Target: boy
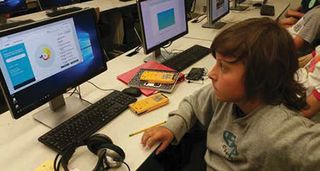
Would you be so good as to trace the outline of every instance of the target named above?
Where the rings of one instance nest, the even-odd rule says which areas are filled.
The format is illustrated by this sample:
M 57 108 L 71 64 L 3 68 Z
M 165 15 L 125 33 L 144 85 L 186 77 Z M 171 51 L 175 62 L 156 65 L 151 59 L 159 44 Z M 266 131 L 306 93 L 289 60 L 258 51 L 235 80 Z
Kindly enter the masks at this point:
M 295 81 L 294 76 L 298 68 L 298 60 L 291 57 L 295 55 L 293 40 L 286 30 L 270 19 L 261 18 L 247 20 L 234 25 L 221 32 L 214 40 L 211 47 L 212 53 L 217 62 L 208 75 L 213 84 L 205 87 L 185 98 L 180 104 L 178 110 L 171 112 L 167 123 L 163 126 L 153 128 L 146 131 L 143 136 L 141 142 L 144 146 L 151 147 L 157 142 L 161 145 L 156 149 L 156 154 L 162 152 L 170 143 L 177 144 L 193 125 L 198 121 L 207 129 L 205 161 L 207 170 L 217 170 L 221 171 L 232 170 L 291 170 L 316 170 L 320 168 L 320 126 L 301 116 L 298 111 L 306 107 L 305 90 L 300 84 Z

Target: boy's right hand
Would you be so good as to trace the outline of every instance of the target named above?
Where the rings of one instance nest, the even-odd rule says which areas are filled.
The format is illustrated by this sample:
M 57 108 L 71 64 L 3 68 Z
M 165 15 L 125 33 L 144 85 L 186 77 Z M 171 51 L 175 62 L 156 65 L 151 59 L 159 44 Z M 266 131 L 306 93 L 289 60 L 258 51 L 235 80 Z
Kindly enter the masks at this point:
M 156 155 L 157 155 L 161 152 L 166 149 L 166 148 L 171 142 L 174 138 L 174 134 L 167 128 L 162 126 L 157 126 L 159 127 L 154 127 L 147 130 L 144 133 L 141 140 L 141 144 L 144 146 L 146 146 L 149 148 L 151 148 L 154 144 L 159 142 L 160 144 L 156 151 Z

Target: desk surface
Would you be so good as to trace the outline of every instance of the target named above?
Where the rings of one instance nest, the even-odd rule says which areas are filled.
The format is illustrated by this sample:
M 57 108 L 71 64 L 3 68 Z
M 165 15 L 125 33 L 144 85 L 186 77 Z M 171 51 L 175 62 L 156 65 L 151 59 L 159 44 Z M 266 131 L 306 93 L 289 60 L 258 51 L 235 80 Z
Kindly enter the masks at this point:
M 230 13 L 222 18 L 221 21 L 227 23 L 222 29 L 216 30 L 218 29 L 213 29 L 203 28 L 202 25 L 206 23 L 208 19 L 204 19 L 202 22 L 198 23 L 191 23 L 190 21 L 188 25 L 189 29 L 189 34 L 184 37 L 203 40 L 212 41 L 216 35 L 224 29 L 231 26 L 233 24 L 246 19 L 263 17 L 265 17 L 260 15 L 260 8 L 256 8 L 249 4 L 242 3 L 242 5 L 246 5 L 250 6 L 247 10 L 239 12 L 240 11 L 231 11 L 230 9 Z M 289 6 L 291 1 L 287 0 L 268 0 L 267 4 L 272 5 L 274 5 L 275 9 L 275 15 L 270 17 L 271 18 L 275 20 L 277 20 Z M 203 16 L 198 19 L 205 17 Z
M 48 105 L 45 105 L 40 108 L 17 120 L 12 119 L 9 112 L 0 115 L 0 160 L 1 170 L 11 171 L 22 170 L 33 170 L 42 163 L 48 159 L 53 160 L 56 154 L 36 139 L 50 129 L 39 123 L 32 118 L 32 114 Z M 111 137 L 115 144 L 123 148 L 126 154 L 126 161 L 132 170 L 136 170 L 145 159 L 151 154 L 152 150 L 147 150 L 142 147 L 140 143 L 141 134 L 129 138 L 129 134 L 141 129 L 151 126 L 167 119 L 167 115 L 169 111 L 176 109 L 179 103 L 184 96 L 211 82 L 207 79 L 204 84 L 189 83 L 185 82 L 177 84 L 176 88 L 172 94 L 167 94 L 170 101 L 168 105 L 152 112 L 139 116 L 128 110 L 127 110 L 99 131 Z M 146 57 L 142 52 L 132 57 L 127 57 L 123 55 L 108 62 L 108 70 L 90 81 L 103 88 L 111 88 L 121 90 L 127 86 L 120 81 L 116 80 L 116 76 L 138 65 L 143 63 L 143 59 Z M 80 148 L 75 154 L 70 164 L 82 170 L 92 170 L 96 161 L 96 156 L 92 154 L 85 148 Z M 95 102 L 108 93 L 97 89 L 85 82 L 81 87 L 82 96 L 91 102 Z M 187 41 L 183 37 L 173 43 L 171 47 L 178 50 L 183 50 L 195 44 L 199 44 L 207 47 L 211 46 L 209 41 L 198 41 L 197 40 Z M 214 58 L 209 55 L 197 63 L 193 66 L 211 68 L 214 63 Z M 124 165 L 118 170 L 127 170 Z M 184 70 L 187 72 L 191 69 Z

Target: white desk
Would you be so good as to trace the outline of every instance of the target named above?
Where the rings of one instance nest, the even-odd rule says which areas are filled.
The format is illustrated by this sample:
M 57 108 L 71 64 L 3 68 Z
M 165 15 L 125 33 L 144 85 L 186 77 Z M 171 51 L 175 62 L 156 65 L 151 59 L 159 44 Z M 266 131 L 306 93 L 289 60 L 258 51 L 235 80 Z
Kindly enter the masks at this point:
M 9 171 L 32 170 L 48 159 L 53 160 L 56 153 L 38 141 L 39 137 L 50 129 L 31 118 L 34 111 L 17 120 L 12 119 L 9 112 L 0 115 L 0 162 L 1 170 Z M 104 127 L 99 132 L 107 135 L 111 137 L 114 143 L 122 147 L 126 154 L 126 161 L 132 170 L 136 170 L 145 159 L 151 154 L 152 150 L 144 150 L 140 143 L 141 134 L 131 137 L 127 135 L 141 129 L 155 124 L 167 119 L 167 115 L 169 111 L 176 109 L 182 98 L 199 88 L 205 85 L 205 84 L 199 84 L 183 82 L 178 84 L 175 90 L 172 94 L 167 94 L 171 102 L 166 106 L 154 111 L 141 116 L 138 116 L 129 110 L 127 110 Z M 116 76 L 142 63 L 146 55 L 140 53 L 132 57 L 127 57 L 123 55 L 108 62 L 108 70 L 91 80 L 94 83 L 103 88 L 111 88 L 120 90 L 128 86 L 117 80 Z M 96 162 L 96 156 L 92 154 L 85 148 L 80 148 L 75 154 L 70 162 L 74 166 L 80 169 L 80 171 L 87 171 L 92 169 Z M 96 101 L 108 93 L 97 89 L 85 82 L 81 87 L 81 91 L 84 98 L 92 102 Z M 207 41 L 203 41 L 191 40 L 187 41 L 182 38 L 173 43 L 172 48 L 176 49 L 183 50 L 195 44 L 198 44 L 209 47 L 211 43 Z M 214 58 L 209 55 L 197 63 L 193 66 L 211 68 L 214 63 Z M 127 170 L 124 164 L 119 170 Z M 207 85 L 211 81 L 205 80 Z M 189 71 L 190 68 L 184 71 Z M 44 108 L 45 105 L 40 108 Z M 35 110 L 39 111 L 40 109 Z
M 251 18 L 254 18 L 265 17 L 260 15 L 260 8 L 256 8 L 251 5 L 246 11 L 231 11 L 230 9 L 230 13 L 223 17 L 221 21 L 228 23 L 221 29 L 217 30 L 218 29 L 203 28 L 202 25 L 207 22 L 207 18 L 202 21 L 203 22 L 197 23 L 193 23 L 189 22 L 188 24 L 189 30 L 189 34 L 186 35 L 185 38 L 199 39 L 202 40 L 212 41 L 216 35 L 224 29 L 230 27 L 231 25 L 243 20 Z M 275 15 L 270 17 L 271 18 L 275 20 L 277 20 L 284 12 L 289 6 L 291 1 L 287 0 L 268 0 L 267 4 L 274 5 L 275 9 Z M 250 5 L 244 3 L 241 5 Z M 199 18 L 201 19 L 203 16 Z

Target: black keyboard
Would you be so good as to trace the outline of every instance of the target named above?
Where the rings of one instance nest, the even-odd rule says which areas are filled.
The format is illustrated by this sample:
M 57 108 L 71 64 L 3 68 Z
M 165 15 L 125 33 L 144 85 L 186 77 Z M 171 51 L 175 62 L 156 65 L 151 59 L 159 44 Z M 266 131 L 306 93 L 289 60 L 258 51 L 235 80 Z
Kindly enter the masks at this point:
M 191 47 L 173 57 L 168 60 L 163 62 L 163 64 L 175 70 L 180 72 L 187 68 L 210 53 L 210 49 L 209 48 L 198 45 L 195 45 Z
M 49 17 L 53 17 L 69 13 L 81 10 L 83 8 L 79 7 L 69 7 L 67 8 L 60 9 L 50 12 L 49 11 L 46 15 Z
M 0 24 L 0 30 L 8 29 L 11 28 L 16 27 L 22 25 L 28 24 L 34 22 L 34 20 L 28 19 L 26 20 L 14 21 L 10 23 L 2 24 Z
M 95 103 L 91 105 L 87 108 L 80 112 L 53 129 L 41 136 L 38 140 L 52 149 L 60 153 L 70 145 L 74 143 L 82 142 L 85 139 L 97 131 L 128 108 L 128 105 L 136 101 L 136 98 L 119 91 L 114 91 Z

